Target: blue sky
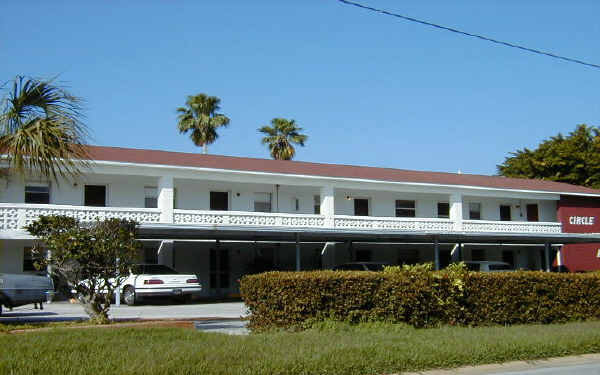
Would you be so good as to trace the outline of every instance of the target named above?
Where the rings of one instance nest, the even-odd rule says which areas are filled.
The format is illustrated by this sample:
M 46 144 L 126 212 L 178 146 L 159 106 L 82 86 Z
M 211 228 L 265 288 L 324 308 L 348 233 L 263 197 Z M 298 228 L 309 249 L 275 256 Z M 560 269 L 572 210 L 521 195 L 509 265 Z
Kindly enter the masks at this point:
M 270 157 L 256 130 L 276 116 L 296 119 L 310 137 L 305 148 L 298 148 L 296 160 L 378 166 L 409 169 L 491 174 L 508 153 L 522 147 L 532 147 L 557 132 L 569 133 L 579 122 L 600 126 L 600 70 L 514 50 L 342 5 L 337 0 L 175 1 L 28 1 L 4 0 L 0 6 L 0 81 L 4 82 L 19 74 L 58 79 L 86 101 L 87 122 L 93 134 L 92 144 L 201 153 L 186 136 L 177 133 L 175 108 L 184 104 L 187 95 L 203 92 L 222 98 L 222 111 L 232 119 L 208 153 L 239 156 Z M 428 1 L 356 0 L 367 5 L 600 64 L 600 2 L 592 0 Z

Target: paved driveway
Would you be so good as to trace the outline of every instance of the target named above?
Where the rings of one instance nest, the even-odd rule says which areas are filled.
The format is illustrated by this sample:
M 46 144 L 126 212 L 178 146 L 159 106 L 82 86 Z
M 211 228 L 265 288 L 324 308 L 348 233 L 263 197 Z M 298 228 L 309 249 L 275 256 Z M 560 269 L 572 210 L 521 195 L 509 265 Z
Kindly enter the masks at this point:
M 228 319 L 238 319 L 246 314 L 246 308 L 242 302 L 229 302 L 225 303 L 199 303 L 168 305 L 160 304 L 132 306 L 122 305 L 118 307 L 113 305 L 110 310 L 110 316 L 114 319 L 186 319 L 205 318 Z M 44 310 L 33 309 L 33 305 L 26 305 L 15 308 L 11 311 L 4 309 L 0 318 L 0 322 L 35 322 L 76 320 L 87 319 L 87 315 L 79 304 L 73 304 L 66 302 L 56 302 L 49 304 L 43 304 Z

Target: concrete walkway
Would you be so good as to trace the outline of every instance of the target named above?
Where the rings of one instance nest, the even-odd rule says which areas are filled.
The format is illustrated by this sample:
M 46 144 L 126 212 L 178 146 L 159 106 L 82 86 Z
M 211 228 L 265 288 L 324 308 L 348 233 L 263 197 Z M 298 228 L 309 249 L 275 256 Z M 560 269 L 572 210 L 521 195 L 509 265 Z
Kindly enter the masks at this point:
M 242 302 L 229 302 L 225 303 L 201 303 L 179 304 L 174 305 L 160 304 L 132 306 L 122 305 L 118 307 L 113 305 L 110 309 L 110 317 L 114 319 L 189 319 L 197 318 L 238 319 L 246 314 L 246 307 Z M 26 305 L 15 308 L 11 311 L 4 309 L 0 318 L 0 322 L 39 322 L 66 321 L 87 319 L 87 315 L 79 304 L 72 304 L 68 302 L 56 302 L 49 304 L 43 304 L 43 310 L 34 309 L 32 305 Z
M 586 355 L 554 358 L 543 360 L 507 362 L 507 363 L 477 366 L 464 367 L 450 370 L 435 370 L 423 372 L 411 373 L 403 373 L 402 375 L 486 375 L 494 374 L 497 375 L 584 375 L 600 375 L 600 354 L 588 354 Z

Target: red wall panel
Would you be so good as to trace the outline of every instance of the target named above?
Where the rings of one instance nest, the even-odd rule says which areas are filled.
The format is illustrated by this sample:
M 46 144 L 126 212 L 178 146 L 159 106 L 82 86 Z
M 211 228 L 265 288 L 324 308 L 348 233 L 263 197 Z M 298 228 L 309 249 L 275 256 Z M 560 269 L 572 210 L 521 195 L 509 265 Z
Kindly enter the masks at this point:
M 558 218 L 562 225 L 563 232 L 570 233 L 600 233 L 600 200 L 592 198 L 565 196 L 561 196 L 558 206 Z M 569 270 L 573 272 L 580 271 L 600 270 L 600 258 L 598 258 L 598 249 L 600 249 L 600 243 L 595 243 L 591 244 L 580 244 L 564 245 L 562 254 L 563 265 Z

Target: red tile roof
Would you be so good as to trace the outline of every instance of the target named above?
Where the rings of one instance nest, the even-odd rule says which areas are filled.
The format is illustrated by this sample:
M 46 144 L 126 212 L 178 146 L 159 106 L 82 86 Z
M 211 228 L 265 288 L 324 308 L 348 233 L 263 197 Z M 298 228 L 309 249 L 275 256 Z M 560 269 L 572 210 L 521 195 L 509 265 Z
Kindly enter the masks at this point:
M 290 161 L 200 154 L 101 146 L 90 146 L 86 147 L 92 160 L 191 167 L 246 171 L 266 172 L 296 175 L 305 175 L 374 180 L 383 181 L 451 185 L 459 185 L 505 189 L 541 191 L 558 193 L 591 194 L 600 195 L 599 190 L 563 183 L 541 180 L 510 178 L 495 176 L 405 170 L 386 168 Z

